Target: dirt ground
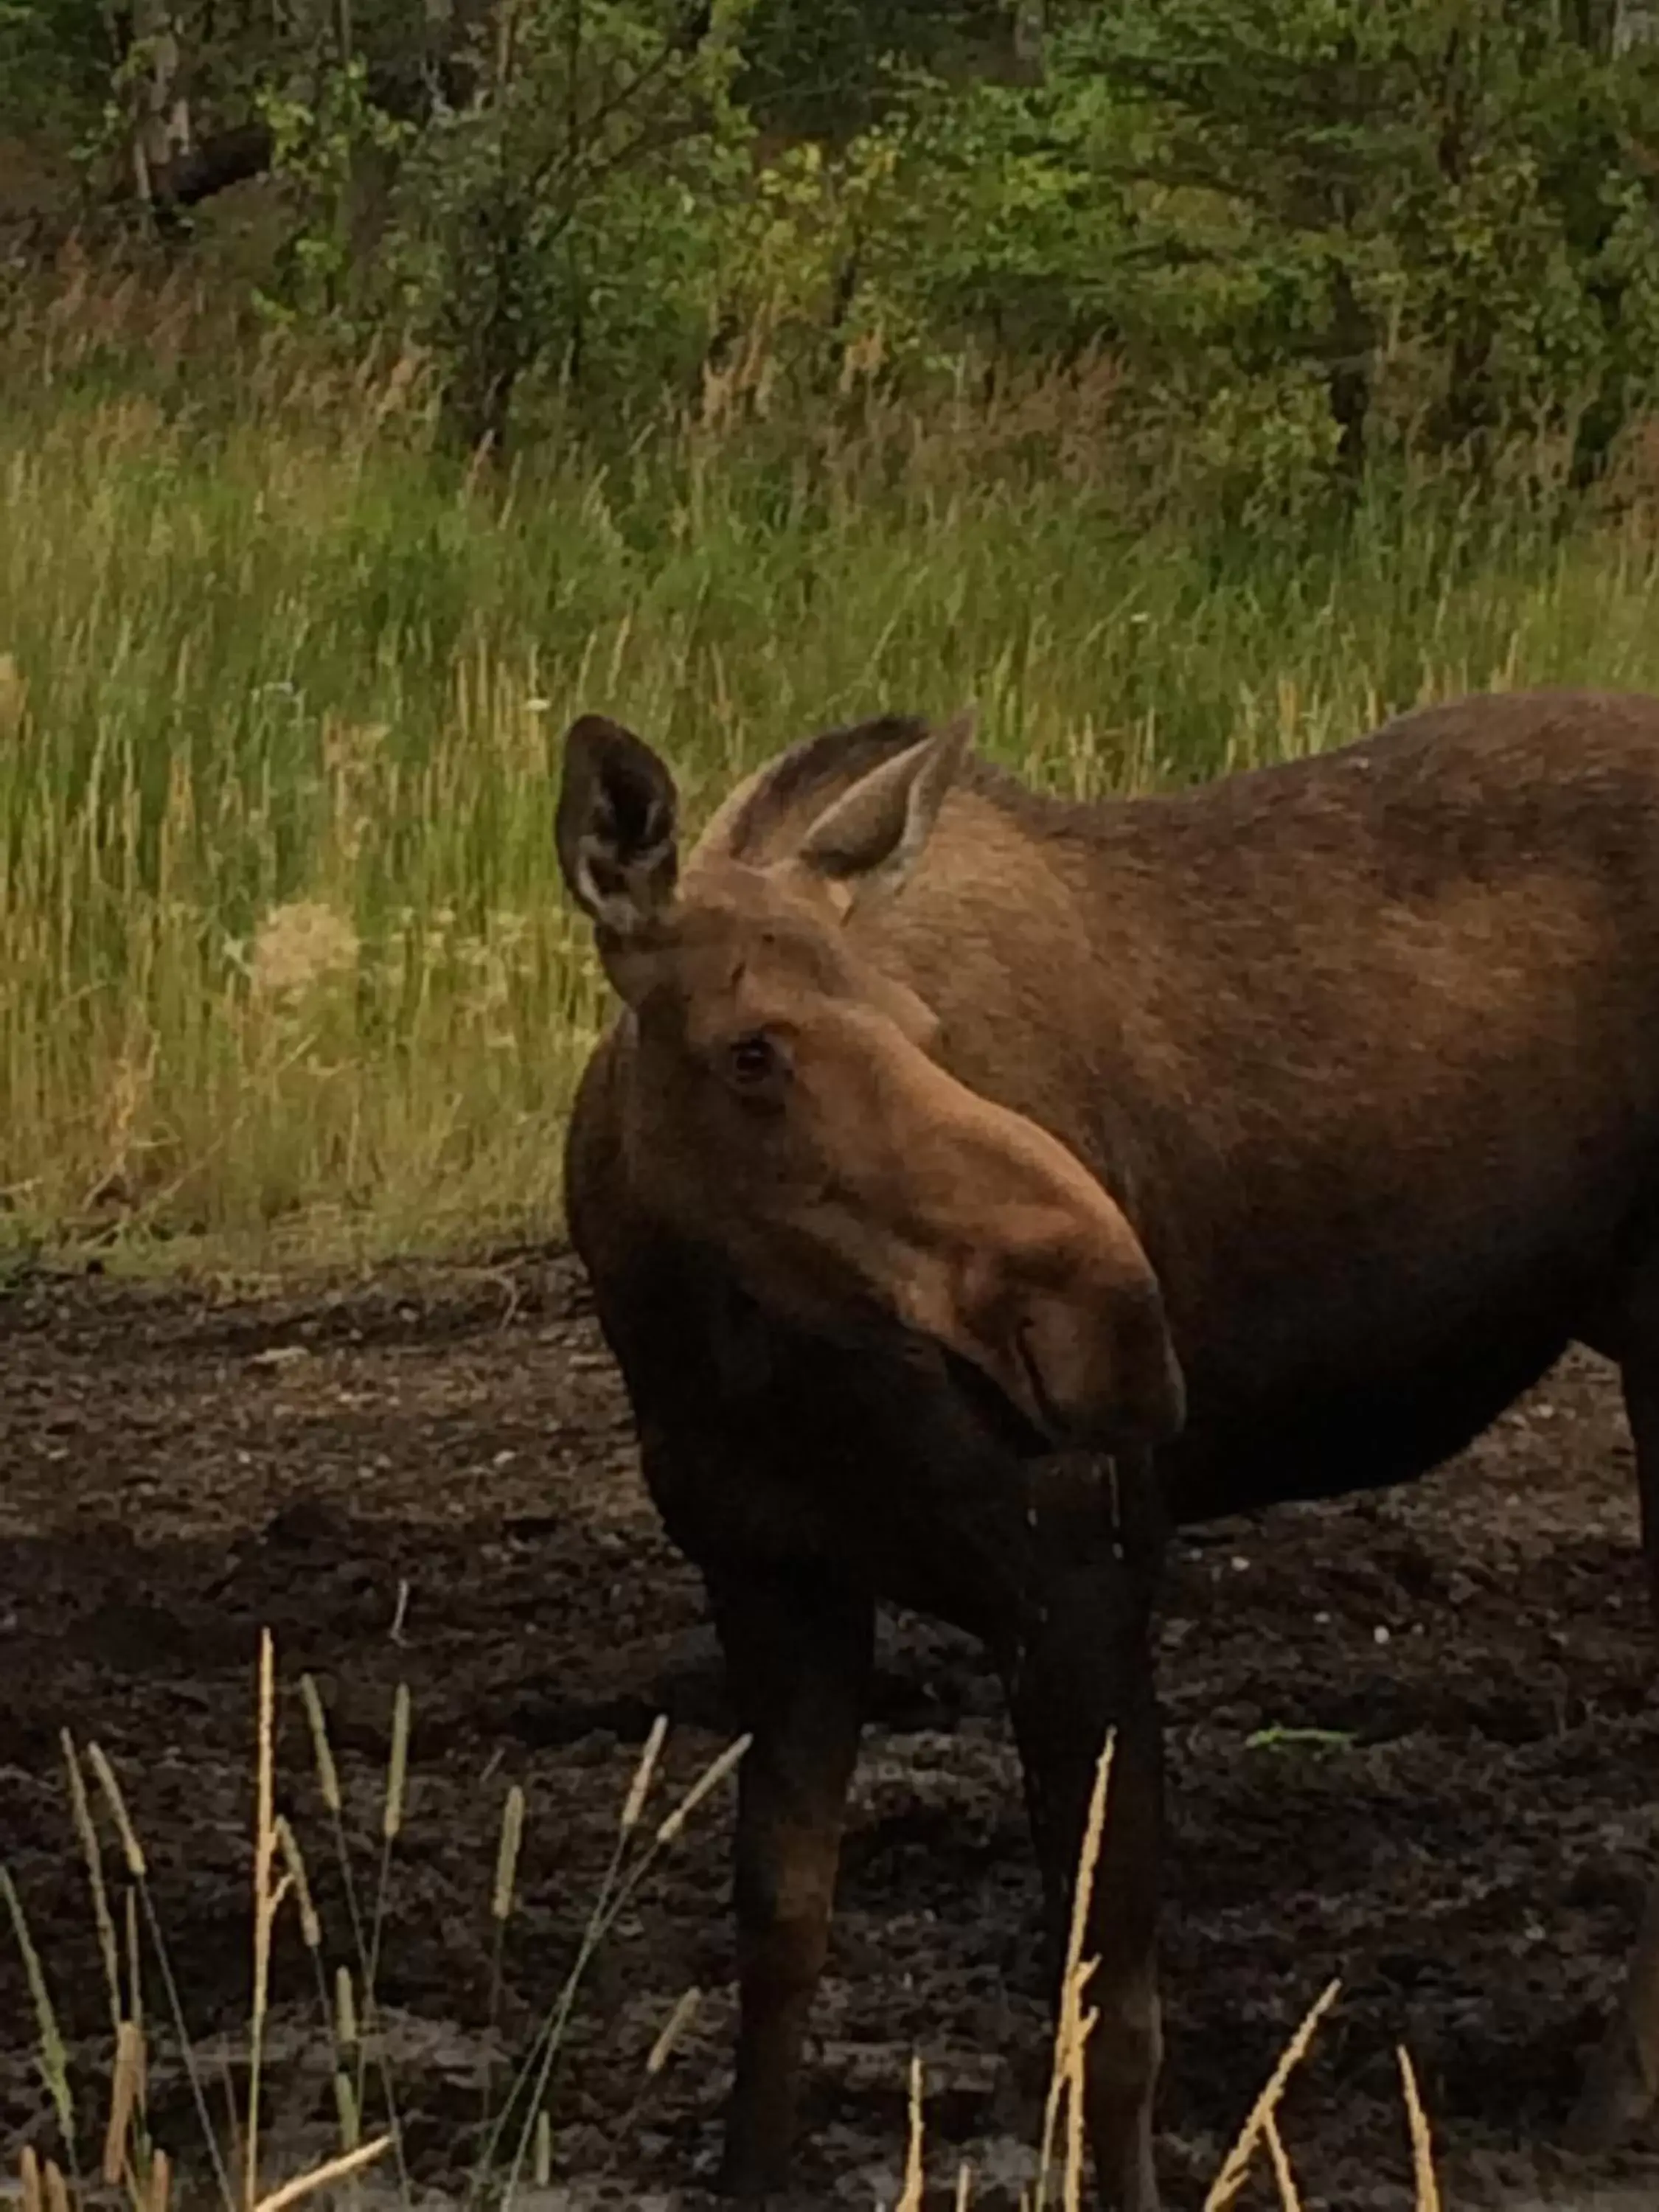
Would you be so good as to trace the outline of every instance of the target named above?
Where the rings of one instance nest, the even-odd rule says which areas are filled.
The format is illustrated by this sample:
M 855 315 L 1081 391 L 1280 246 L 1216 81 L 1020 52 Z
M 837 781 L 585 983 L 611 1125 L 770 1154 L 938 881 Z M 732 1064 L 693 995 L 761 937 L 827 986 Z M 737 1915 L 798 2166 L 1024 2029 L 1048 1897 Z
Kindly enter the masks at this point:
M 490 2012 L 490 1891 L 503 1792 L 516 1779 L 529 1801 L 519 1904 L 505 1942 L 505 2047 L 520 2053 L 568 1966 L 604 1874 L 639 1747 L 659 1711 L 673 1721 L 655 1813 L 726 1741 L 720 1668 L 693 1575 L 661 1535 L 639 1482 L 623 1402 L 568 1259 L 534 1254 L 483 1268 L 394 1271 L 345 1291 L 216 1301 L 198 1292 L 39 1279 L 0 1300 L 0 1840 L 67 2027 L 88 2143 L 101 2131 L 110 2039 L 96 1930 L 63 1785 L 59 1729 L 103 1746 L 126 1787 L 191 2028 L 216 2079 L 246 2047 L 256 1638 L 272 1629 L 283 1682 L 278 1781 L 318 1889 L 329 1970 L 352 1954 L 295 1682 L 315 1674 L 345 1780 L 356 1883 L 373 1893 L 392 1698 L 401 1680 L 413 1701 L 406 1818 L 392 1853 L 380 1977 L 393 2078 L 416 2185 L 451 2186 L 474 2156 Z M 1462 1462 L 1409 1492 L 1215 1527 L 1181 1546 L 1163 1630 L 1173 1814 L 1164 1961 L 1169 2046 L 1161 2151 L 1173 2203 L 1194 2203 L 1290 2029 L 1328 1977 L 1345 1989 L 1284 2109 L 1283 2129 L 1310 2205 L 1404 2203 L 1409 2165 L 1394 2053 L 1403 2040 L 1416 2062 L 1452 2197 L 1465 2203 L 1659 2188 L 1659 2155 L 1583 2171 L 1528 2148 L 1559 2128 L 1626 1946 L 1659 1826 L 1659 1713 L 1624 1432 L 1609 1371 L 1577 1356 Z M 817 2035 L 799 2207 L 891 2202 L 912 2049 L 925 2057 L 933 2165 L 943 2184 L 965 2155 L 981 2171 L 985 2206 L 1014 2202 L 1042 2047 L 1034 1874 L 997 1686 L 972 1645 L 927 1623 L 890 1620 Z M 602 1952 L 554 2092 L 563 2203 L 698 2207 L 714 2154 L 732 2021 L 726 1793 L 704 1806 Z M 312 1966 L 284 1919 L 267 2073 L 275 2166 L 329 2149 L 331 2089 Z M 21 1956 L 0 1923 L 0 2171 L 48 2129 Z M 158 2131 L 189 2160 L 197 2137 L 177 2065 L 160 2038 L 152 2087 Z M 647 2094 L 642 2058 L 680 1993 L 695 1983 L 708 1993 L 691 2030 Z

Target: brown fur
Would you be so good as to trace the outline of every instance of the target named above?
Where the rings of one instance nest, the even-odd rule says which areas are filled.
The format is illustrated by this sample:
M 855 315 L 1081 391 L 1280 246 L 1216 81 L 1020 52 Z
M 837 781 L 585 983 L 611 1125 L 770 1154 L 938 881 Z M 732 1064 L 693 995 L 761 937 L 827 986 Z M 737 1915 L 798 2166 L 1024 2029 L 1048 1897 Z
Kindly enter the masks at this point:
M 606 955 L 624 982 L 655 958 L 678 993 L 674 1050 L 657 1014 L 629 1013 L 598 1050 L 568 1139 L 569 1218 L 637 1413 L 647 1477 L 673 1534 L 702 1568 L 756 1746 L 745 1774 L 738 1853 L 744 2008 L 727 2175 L 752 2194 L 781 2167 L 801 2024 L 822 1954 L 874 1595 L 919 1605 L 984 1634 L 1003 1662 L 1056 1928 L 1100 1735 L 1115 1723 L 1120 1748 L 1094 1940 L 1107 2006 L 1091 2065 L 1091 2125 L 1103 2198 L 1146 2212 L 1153 2202 L 1148 2115 L 1159 2045 L 1151 1957 L 1158 1765 L 1145 1638 L 1157 1545 L 1146 1525 L 1415 1477 L 1463 1446 L 1577 1338 L 1622 1361 L 1650 1543 L 1659 1487 L 1659 700 L 1542 692 L 1473 699 L 1413 714 L 1334 755 L 1242 775 L 1190 793 L 1081 807 L 1042 799 L 981 763 L 962 768 L 906 880 L 848 915 L 798 858 L 823 812 L 918 744 L 921 726 L 895 720 L 808 741 L 732 796 L 684 866 L 678 900 Z M 805 1027 L 840 1039 L 823 1060 L 836 1175 L 856 1166 L 860 1203 L 827 1241 L 787 1174 L 749 1158 L 684 1042 L 723 993 L 759 1021 L 798 1003 Z M 1055 1393 L 1020 1402 L 992 1315 L 1025 1297 L 1043 1267 L 1055 1289 L 1036 1340 L 1092 1442 L 1141 1443 L 1120 1465 L 1133 1516 L 1112 1522 L 1086 1462 L 1054 1457 L 1040 1430 Z M 963 1207 L 976 1208 L 990 1289 L 968 1287 Z M 817 1077 L 798 1074 L 776 1124 L 787 1143 Z M 675 933 L 697 914 L 719 977 Z M 935 1248 L 950 1255 L 928 1298 L 910 1294 Z M 874 1010 L 862 1027 L 835 1029 L 846 998 Z M 1093 1394 L 1077 1379 L 1091 1358 L 1111 1380 Z M 1087 1170 L 1079 1185 L 1040 1139 Z M 849 1262 L 831 1245 L 869 1232 Z

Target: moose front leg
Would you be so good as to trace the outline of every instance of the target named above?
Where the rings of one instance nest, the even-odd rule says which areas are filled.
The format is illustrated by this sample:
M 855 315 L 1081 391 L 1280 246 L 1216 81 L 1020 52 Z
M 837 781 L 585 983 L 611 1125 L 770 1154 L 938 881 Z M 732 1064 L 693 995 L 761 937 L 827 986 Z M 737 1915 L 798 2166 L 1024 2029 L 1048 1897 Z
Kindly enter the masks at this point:
M 1085 2104 L 1100 2201 L 1113 2212 L 1158 2212 L 1152 2112 L 1163 2049 L 1155 1960 L 1158 1863 L 1162 1814 L 1162 1752 L 1148 1642 L 1159 1543 L 1148 1526 L 1109 1525 L 1097 1510 L 1066 1505 L 1037 1514 L 1032 1536 L 1034 1565 L 1018 1640 L 1004 1663 L 1033 1835 L 1042 1871 L 1054 1986 L 1063 1968 L 1080 1857 L 1100 1759 L 1109 1729 L 1116 1731 L 1102 1840 L 1094 1868 L 1082 1959 L 1097 1960 L 1082 2003 L 1098 2015 L 1085 2053 Z
M 1613 2149 L 1650 2116 L 1659 2100 L 1659 1874 L 1651 1875 L 1639 1929 L 1617 2005 L 1589 2064 L 1567 2128 L 1566 2147 L 1583 2154 L 1603 2154 Z M 1649 1257 L 1634 1269 L 1616 1312 L 1592 1340 L 1596 1348 L 1619 1359 L 1626 1410 L 1634 1449 L 1642 1542 L 1653 1616 L 1650 1626 L 1659 1626 L 1659 1256 Z
M 739 1771 L 735 1863 L 740 2014 L 735 2079 L 727 2120 L 721 2187 L 726 2193 L 752 2198 L 783 2186 L 793 2141 L 801 2049 L 806 2018 L 826 1955 L 847 1795 L 855 1758 L 872 1654 L 874 1609 L 872 1601 L 815 1569 L 790 1572 L 769 1567 L 708 1578 L 714 1613 L 742 1727 L 755 1739 Z

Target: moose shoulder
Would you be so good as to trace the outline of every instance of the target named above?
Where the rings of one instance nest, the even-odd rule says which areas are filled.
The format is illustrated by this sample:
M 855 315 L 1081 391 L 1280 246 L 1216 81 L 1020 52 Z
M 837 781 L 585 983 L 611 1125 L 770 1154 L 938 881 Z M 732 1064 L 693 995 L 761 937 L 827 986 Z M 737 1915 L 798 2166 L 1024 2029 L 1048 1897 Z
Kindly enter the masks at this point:
M 737 1866 L 742 2019 L 726 2161 L 731 2187 L 760 2195 L 785 2168 L 803 2023 L 826 1946 L 836 1862 L 878 1596 L 920 1606 L 985 1636 L 1005 1673 L 1053 1924 L 1061 1926 L 1095 1760 L 1109 1725 L 1119 1746 L 1089 1947 L 1099 1954 L 1087 2103 L 1102 2199 L 1143 2212 L 1155 2204 L 1150 2112 L 1160 2049 L 1152 1947 L 1160 1778 L 1146 1637 L 1161 1522 L 1415 1477 L 1469 1442 L 1577 1338 L 1621 1363 L 1651 1560 L 1659 1532 L 1659 700 L 1565 691 L 1474 698 L 1407 716 L 1345 750 L 1170 795 L 1080 807 L 1036 795 L 971 755 L 969 728 L 890 718 L 806 739 L 749 779 L 682 856 L 669 770 L 639 738 L 591 716 L 569 732 L 557 830 L 562 867 L 623 1006 L 585 1075 L 568 1143 L 568 1217 L 636 1415 L 647 1478 L 672 1534 L 702 1569 L 753 1747 L 740 1780 Z

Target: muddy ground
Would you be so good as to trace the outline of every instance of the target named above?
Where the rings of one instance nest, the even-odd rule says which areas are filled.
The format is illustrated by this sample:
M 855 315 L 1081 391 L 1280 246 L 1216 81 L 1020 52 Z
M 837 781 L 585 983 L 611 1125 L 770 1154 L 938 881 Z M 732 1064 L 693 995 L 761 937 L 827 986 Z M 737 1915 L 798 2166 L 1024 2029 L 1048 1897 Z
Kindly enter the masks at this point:
M 380 1973 L 392 2068 L 416 2183 L 451 2187 L 474 2155 L 490 2008 L 490 1887 L 503 1792 L 516 1779 L 529 1798 L 520 1905 L 506 1940 L 504 2039 L 517 2052 L 561 1980 L 601 1881 L 638 1749 L 659 1710 L 673 1717 L 661 1808 L 726 1739 L 720 1670 L 692 1574 L 662 1537 L 639 1483 L 623 1403 L 568 1260 L 530 1255 L 487 1268 L 394 1271 L 350 1290 L 246 1298 L 38 1279 L 0 1299 L 0 1839 L 68 2027 L 89 2142 L 102 2125 L 109 2036 L 97 1936 L 62 1783 L 59 1729 L 101 1744 L 126 1786 L 192 2033 L 213 2073 L 242 2055 L 248 2006 L 254 1658 L 260 1626 L 273 1630 L 283 1675 L 279 1786 L 313 1871 L 330 1966 L 351 1951 L 295 1681 L 308 1668 L 322 1688 L 344 1778 L 358 1882 L 373 1892 L 390 1707 L 399 1680 L 413 1700 L 407 1811 L 393 1856 Z M 1455 2199 L 1659 2190 L 1659 2155 L 1582 2170 L 1528 2148 L 1559 2128 L 1616 1975 L 1659 1832 L 1659 1711 L 1623 1427 L 1610 1372 L 1577 1356 L 1461 1463 L 1407 1492 L 1217 1527 L 1181 1547 L 1163 1632 L 1174 1820 L 1164 1957 L 1169 2046 L 1162 2137 L 1172 2201 L 1194 2203 L 1291 2027 L 1329 1976 L 1345 1992 L 1285 2107 L 1284 2130 L 1310 2204 L 1400 2204 L 1409 2169 L 1393 2050 L 1410 2046 Z M 964 1639 L 893 1618 L 858 1794 L 831 1972 L 822 1997 L 799 2207 L 874 2202 L 901 2156 L 908 2054 L 925 2056 L 933 2153 L 941 2179 L 966 2154 L 989 2177 L 982 2203 L 1012 2202 L 1042 2032 L 1033 1873 L 997 1686 Z M 556 2090 L 556 2164 L 575 2202 L 696 2207 L 713 2161 L 731 2028 L 726 1796 L 709 1802 L 602 1953 Z M 330 2148 L 330 2082 L 311 1965 L 283 1922 L 267 2072 L 276 2165 Z M 0 2169 L 49 2131 L 20 1955 L 0 1924 Z M 152 2088 L 158 2129 L 188 2160 L 195 2140 L 178 2070 L 160 2039 Z M 665 2073 L 643 2096 L 642 2057 L 682 1990 L 709 1995 Z

